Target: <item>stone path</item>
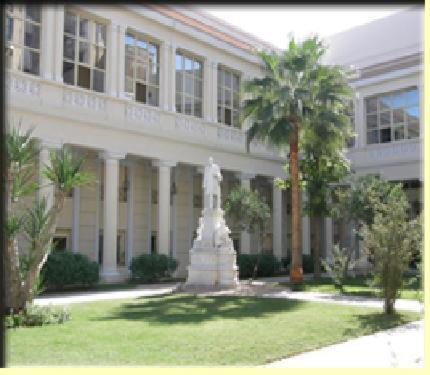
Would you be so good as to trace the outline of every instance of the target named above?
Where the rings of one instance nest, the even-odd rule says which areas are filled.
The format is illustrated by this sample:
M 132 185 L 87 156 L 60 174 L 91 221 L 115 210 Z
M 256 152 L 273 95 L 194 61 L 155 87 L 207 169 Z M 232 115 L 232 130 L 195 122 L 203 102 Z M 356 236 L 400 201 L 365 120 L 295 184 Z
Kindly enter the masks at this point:
M 341 343 L 332 345 L 316 350 L 291 357 L 270 364 L 264 367 L 281 368 L 377 368 L 400 367 L 406 368 L 417 367 L 424 367 L 424 321 L 420 320 L 390 330 L 382 331 L 372 335 L 364 336 Z

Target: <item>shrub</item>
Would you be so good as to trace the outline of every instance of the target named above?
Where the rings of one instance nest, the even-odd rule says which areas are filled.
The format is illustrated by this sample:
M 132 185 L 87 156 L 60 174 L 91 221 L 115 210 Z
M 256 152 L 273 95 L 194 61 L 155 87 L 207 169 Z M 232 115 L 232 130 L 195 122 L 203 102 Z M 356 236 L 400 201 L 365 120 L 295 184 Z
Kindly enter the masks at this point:
M 177 260 L 172 257 L 162 254 L 158 254 L 143 254 L 133 258 L 131 263 L 130 268 L 132 275 L 132 279 L 136 280 L 140 280 L 146 282 L 152 282 L 164 277 L 171 277 L 171 275 L 176 269 L 178 265 Z
M 302 257 L 302 265 L 303 273 L 313 273 L 314 271 L 314 267 L 313 256 L 309 254 L 303 254 Z
M 60 324 L 70 319 L 70 313 L 67 307 L 55 307 L 51 305 L 45 306 L 40 306 L 27 303 L 25 308 L 17 314 L 13 314 L 6 316 L 5 325 L 6 323 L 6 328 L 15 328 L 23 326 L 40 326 L 48 324 Z
M 261 254 L 238 254 L 237 258 L 237 262 L 239 269 L 239 278 L 248 278 L 253 277 L 254 269 L 257 262 L 259 262 L 257 270 L 257 277 L 267 277 L 272 276 L 279 270 L 280 266 L 280 261 L 270 252 L 265 252 Z
M 333 282 L 336 288 L 343 292 L 343 286 L 347 277 L 349 267 L 355 265 L 356 261 L 352 259 L 352 249 L 344 248 L 340 248 L 339 244 L 335 244 L 332 249 L 332 260 L 322 260 L 324 268 L 325 268 Z
M 85 255 L 68 251 L 53 251 L 49 256 L 41 271 L 42 286 L 53 289 L 61 289 L 67 286 L 89 286 L 99 282 L 99 266 L 97 262 L 92 261 Z

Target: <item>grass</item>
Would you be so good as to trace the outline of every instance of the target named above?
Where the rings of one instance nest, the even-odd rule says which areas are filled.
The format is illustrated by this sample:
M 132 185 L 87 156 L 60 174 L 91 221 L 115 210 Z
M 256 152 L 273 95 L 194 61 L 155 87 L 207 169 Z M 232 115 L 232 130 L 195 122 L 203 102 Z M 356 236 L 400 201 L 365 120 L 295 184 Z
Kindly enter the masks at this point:
M 355 277 L 349 277 L 344 284 L 344 290 L 343 294 L 347 295 L 371 297 L 380 297 L 378 288 L 369 285 L 370 279 L 362 276 Z M 318 279 L 303 280 L 303 285 L 300 286 L 301 290 L 334 293 L 340 293 L 335 287 L 332 280 L 326 276 Z M 405 284 L 406 286 L 400 292 L 399 298 L 403 299 L 418 300 L 422 300 L 423 296 L 423 292 L 418 281 L 407 283 L 411 279 L 407 279 Z M 288 282 L 280 282 L 279 285 L 286 286 L 291 286 Z
M 7 366 L 73 365 L 259 365 L 302 352 L 396 326 L 403 323 L 419 319 L 419 314 L 408 312 L 392 316 L 383 315 L 379 309 L 271 298 L 245 297 L 198 297 L 182 294 L 160 297 L 145 297 L 134 299 L 75 304 L 70 306 L 72 320 L 60 325 L 12 329 L 7 331 Z

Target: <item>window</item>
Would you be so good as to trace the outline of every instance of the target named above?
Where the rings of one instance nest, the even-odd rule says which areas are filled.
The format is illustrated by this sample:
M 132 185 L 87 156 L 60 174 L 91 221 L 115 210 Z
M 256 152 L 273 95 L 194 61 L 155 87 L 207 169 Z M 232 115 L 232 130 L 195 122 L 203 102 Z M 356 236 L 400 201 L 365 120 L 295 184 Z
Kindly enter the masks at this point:
M 53 251 L 64 251 L 71 248 L 71 231 L 68 229 L 57 229 L 52 241 L 52 247 Z
M 181 52 L 176 52 L 176 112 L 191 115 L 198 117 L 202 117 L 202 109 L 203 87 L 202 78 L 203 80 L 203 69 L 202 62 L 192 57 L 185 55 Z
M 20 71 L 36 75 L 40 75 L 40 52 L 41 18 L 41 7 L 29 5 L 8 5 L 6 8 L 6 41 L 9 48 L 7 55 L 7 68 Z
M 151 254 L 153 254 L 157 253 L 157 232 L 153 231 L 151 233 Z
M 63 79 L 64 83 L 100 92 L 105 92 L 106 51 L 106 25 L 92 20 L 80 14 L 66 10 L 64 16 L 63 62 Z
M 394 142 L 399 140 L 417 138 L 419 135 L 419 100 L 418 89 L 415 87 L 394 92 L 366 98 L 365 102 L 366 112 L 367 136 L 367 143 L 370 144 Z
M 240 99 L 239 96 L 240 79 L 239 75 L 218 66 L 218 86 L 217 90 L 218 94 L 217 110 L 218 116 L 218 122 L 235 127 L 240 127 L 239 112 Z
M 133 95 L 135 100 L 144 103 L 154 106 L 159 106 L 159 46 L 142 37 L 133 34 L 129 31 L 126 35 L 125 60 L 125 91 Z

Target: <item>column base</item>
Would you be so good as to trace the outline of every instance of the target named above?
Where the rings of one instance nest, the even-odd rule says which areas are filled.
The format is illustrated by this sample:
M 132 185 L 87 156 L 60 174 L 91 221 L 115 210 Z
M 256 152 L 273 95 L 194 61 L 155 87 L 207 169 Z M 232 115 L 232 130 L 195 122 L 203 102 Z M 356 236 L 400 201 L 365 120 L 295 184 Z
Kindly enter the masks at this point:
M 100 282 L 103 283 L 109 283 L 122 282 L 126 280 L 127 276 L 123 274 L 122 274 L 117 270 L 102 270 L 101 274 L 100 275 Z

